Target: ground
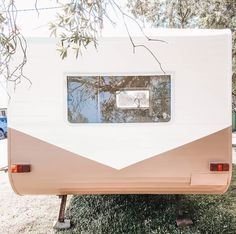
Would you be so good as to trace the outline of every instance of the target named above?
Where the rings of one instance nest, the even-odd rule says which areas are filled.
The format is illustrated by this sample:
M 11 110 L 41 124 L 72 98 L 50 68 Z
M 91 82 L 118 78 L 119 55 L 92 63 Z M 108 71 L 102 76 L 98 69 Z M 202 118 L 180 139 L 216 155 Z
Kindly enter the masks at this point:
M 184 204 L 191 207 L 195 223 L 192 229 L 187 229 L 184 231 L 176 229 L 174 221 L 175 216 L 174 211 L 175 202 L 173 196 L 103 196 L 76 196 L 71 199 L 71 205 L 66 214 L 72 219 L 73 226 L 71 230 L 64 233 L 108 233 L 108 229 L 114 233 L 139 233 L 140 230 L 149 230 L 149 233 L 236 233 L 232 212 L 236 214 L 236 205 L 233 205 L 231 199 L 236 204 L 235 184 L 225 196 L 208 197 L 207 200 L 203 197 L 190 196 L 186 198 Z M 60 201 L 57 196 L 17 196 L 12 190 L 9 184 L 7 174 L 0 172 L 0 210 L 2 211 L 0 217 L 0 233 L 12 234 L 19 233 L 54 233 L 52 227 L 53 221 L 57 218 Z M 7 143 L 5 139 L 0 142 L 0 167 L 5 166 L 7 161 L 6 157 Z M 202 222 L 200 232 L 196 228 L 196 223 Z M 164 224 L 165 231 L 161 232 L 158 228 Z M 207 219 L 207 214 L 211 214 L 214 219 Z M 236 164 L 236 152 L 234 151 L 234 161 Z M 209 228 L 215 228 L 207 232 L 203 231 Z M 156 204 L 152 206 L 151 201 Z M 79 204 L 80 209 L 76 210 Z M 169 206 L 162 204 L 172 204 Z M 224 205 L 220 205 L 223 201 Z M 170 216 L 164 214 L 171 214 Z M 226 208 L 230 206 L 230 209 Z
M 60 201 L 57 196 L 18 196 L 13 192 L 9 183 L 7 173 L 0 172 L 0 212 L 1 210 L 0 219 L 0 233 L 8 234 L 25 233 L 45 234 L 54 233 L 54 231 L 52 228 L 53 221 L 57 219 L 59 209 Z M 7 165 L 6 153 L 7 151 L 7 140 L 0 140 L 0 167 Z
M 55 196 L 19 196 L 14 193 L 11 188 L 8 182 L 7 174 L 3 175 L 1 172 L 0 177 L 0 208 L 1 212 L 0 219 L 0 233 L 8 234 L 25 233 L 33 233 L 37 234 L 44 233 L 54 233 L 52 229 L 52 222 L 56 219 L 58 211 L 59 199 Z
M 69 231 L 59 232 L 65 234 L 77 233 L 84 234 L 119 234 L 123 233 L 134 234 L 195 234 L 236 234 L 236 166 L 233 167 L 233 178 L 229 190 L 223 195 L 179 195 L 180 200 L 176 200 L 176 195 L 98 195 L 74 196 L 71 200 L 71 204 L 68 210 L 68 215 L 71 219 L 72 227 Z M 177 207 L 181 204 L 185 210 L 189 212 L 187 214 L 193 221 L 193 225 L 188 227 L 180 228 L 176 226 L 176 215 Z

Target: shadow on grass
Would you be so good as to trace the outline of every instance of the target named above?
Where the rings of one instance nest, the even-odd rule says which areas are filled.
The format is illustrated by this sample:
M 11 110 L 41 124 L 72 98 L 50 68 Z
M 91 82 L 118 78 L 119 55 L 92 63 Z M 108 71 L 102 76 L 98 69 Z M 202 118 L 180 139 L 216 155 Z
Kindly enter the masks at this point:
M 175 195 L 97 195 L 73 196 L 67 215 L 71 219 L 72 227 L 70 230 L 57 232 L 58 233 L 76 233 L 83 234 L 98 233 L 109 234 L 119 233 L 141 234 L 168 233 L 172 234 L 179 233 L 205 233 L 220 234 L 224 233 L 228 234 L 232 233 L 236 233 L 236 165 L 233 169 L 234 172 L 231 185 L 227 193 L 223 195 L 181 195 L 181 203 L 186 207 L 188 207 L 190 215 L 194 223 L 191 227 L 179 228 L 175 224 L 177 202 Z

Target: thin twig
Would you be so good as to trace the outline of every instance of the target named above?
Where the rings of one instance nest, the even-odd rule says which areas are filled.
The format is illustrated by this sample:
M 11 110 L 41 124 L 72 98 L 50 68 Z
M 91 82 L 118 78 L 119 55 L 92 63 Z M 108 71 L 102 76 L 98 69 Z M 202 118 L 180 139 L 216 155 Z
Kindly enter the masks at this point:
M 0 35 L 1 41 L 1 57 L 0 72 L 5 79 L 10 82 L 14 82 L 14 89 L 21 81 L 23 77 L 27 81 L 31 84 L 31 80 L 24 75 L 24 67 L 27 61 L 27 57 L 26 53 L 27 47 L 27 43 L 25 39 L 18 29 L 17 22 L 17 17 L 18 13 L 15 5 L 15 1 L 13 0 L 10 1 L 6 7 L 5 2 L 6 1 L 2 0 L 2 5 L 4 14 L 2 13 L 5 20 L 2 24 Z M 23 54 L 21 62 L 20 62 L 14 67 L 11 62 L 14 58 L 18 49 L 18 47 Z
M 162 64 L 161 63 L 156 56 L 146 45 L 140 44 L 135 44 L 132 37 L 131 36 L 126 22 L 124 16 L 123 18 L 124 24 L 126 28 L 126 30 L 128 34 L 130 41 L 133 47 L 133 51 L 135 54 L 135 48 L 142 47 L 146 49 L 152 56 L 159 65 L 160 68 L 163 73 L 166 74 L 162 67 Z
M 151 38 L 145 34 L 144 30 L 143 29 L 136 19 L 131 16 L 123 11 L 119 5 L 113 0 L 110 0 L 110 2 L 112 2 L 117 8 L 123 16 L 124 18 L 124 16 L 132 20 L 139 28 L 141 32 L 148 41 L 156 41 L 164 43 L 168 43 L 167 41 L 153 38 Z
M 35 2 L 34 6 L 38 16 L 39 17 L 38 3 L 38 0 L 35 0 Z

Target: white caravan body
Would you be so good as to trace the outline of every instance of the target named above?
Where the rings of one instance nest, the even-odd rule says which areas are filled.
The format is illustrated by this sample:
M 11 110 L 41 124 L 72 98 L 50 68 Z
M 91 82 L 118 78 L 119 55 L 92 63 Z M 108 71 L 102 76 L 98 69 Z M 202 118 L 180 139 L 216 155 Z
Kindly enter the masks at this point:
M 147 36 L 166 42 L 149 41 L 142 35 L 133 37 L 135 44 L 144 46 L 137 47 L 134 52 L 129 36 L 100 38 L 97 51 L 91 43 L 77 60 L 72 52 L 63 61 L 57 50 L 56 39 L 29 38 L 27 54 L 28 60 L 24 70 L 26 77 L 32 81 L 32 87 L 26 80 L 18 85 L 11 98 L 8 113 L 9 156 L 10 180 L 14 191 L 19 194 L 47 194 L 138 193 L 224 193 L 230 184 L 231 173 L 231 32 L 227 30 L 152 30 Z M 28 172 L 17 173 L 16 165 L 28 167 Z

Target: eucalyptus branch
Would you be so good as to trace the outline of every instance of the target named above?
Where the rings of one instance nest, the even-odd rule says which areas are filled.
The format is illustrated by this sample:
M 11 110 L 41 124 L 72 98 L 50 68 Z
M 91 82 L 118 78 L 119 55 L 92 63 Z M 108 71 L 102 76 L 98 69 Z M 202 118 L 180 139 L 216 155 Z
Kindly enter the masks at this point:
M 123 11 L 119 5 L 113 0 L 109 0 L 111 3 L 115 5 L 122 15 L 124 20 L 124 17 L 126 17 L 132 20 L 139 28 L 144 37 L 149 41 L 156 41 L 160 42 L 167 43 L 166 41 L 158 39 L 152 38 L 151 38 L 148 36 L 146 34 L 141 26 L 136 19 L 131 16 Z
M 161 70 L 164 74 L 166 74 L 162 67 L 162 64 L 161 63 L 156 56 L 152 51 L 152 50 L 145 45 L 143 44 L 135 44 L 133 40 L 133 38 L 132 38 L 130 33 L 126 22 L 124 18 L 124 17 L 123 15 L 123 20 L 126 28 L 127 34 L 128 32 L 129 39 L 133 47 L 133 51 L 135 54 L 135 48 L 142 47 L 146 49 L 148 51 L 158 64 Z
M 67 58 L 68 51 L 71 47 L 76 53 L 77 58 L 80 52 L 81 54 L 84 47 L 85 49 L 89 43 L 93 42 L 96 49 L 98 42 L 98 37 L 101 33 L 103 25 L 103 18 L 106 18 L 114 27 L 115 21 L 111 19 L 110 15 L 107 14 L 107 6 L 110 6 L 116 14 L 118 13 L 122 15 L 125 26 L 131 43 L 133 47 L 133 51 L 135 52 L 135 49 L 141 47 L 148 51 L 158 64 L 162 72 L 165 73 L 159 60 L 152 50 L 147 46 L 143 44 L 136 44 L 130 33 L 128 26 L 126 22 L 126 19 L 133 21 L 138 27 L 140 31 L 147 41 L 153 41 L 163 43 L 167 43 L 166 41 L 155 38 L 152 38 L 147 35 L 139 23 L 135 18 L 128 14 L 117 4 L 115 0 L 71 0 L 71 2 L 63 6 L 63 13 L 57 15 L 56 21 L 52 22 L 50 25 L 51 34 L 55 36 L 59 36 L 61 40 L 58 49 L 63 60 L 66 56 Z
M 27 54 L 26 56 L 27 45 L 26 41 L 24 37 L 20 32 L 17 25 L 17 9 L 14 0 L 6 1 L 2 0 L 1 4 L 0 21 L 0 44 L 1 48 L 0 51 L 1 55 L 0 72 L 5 79 L 10 82 L 14 82 L 14 88 L 18 84 L 24 79 L 28 81 L 31 86 L 31 82 L 24 74 L 24 67 L 27 61 Z M 21 54 L 20 62 L 18 64 L 14 64 L 14 56 Z
M 165 43 L 165 41 L 148 37 L 143 30 L 143 29 L 137 20 L 130 15 L 123 11 L 116 1 L 112 0 L 72 0 L 67 4 L 62 4 L 61 7 L 63 11 L 62 13 L 58 13 L 55 21 L 50 24 L 51 35 L 60 36 L 60 44 L 58 48 L 61 54 L 62 59 L 66 57 L 69 49 L 76 51 L 76 58 L 81 53 L 83 48 L 87 48 L 88 44 L 93 43 L 96 49 L 98 42 L 98 38 L 101 34 L 101 31 L 103 27 L 103 19 L 105 18 L 114 26 L 116 23 L 107 12 L 107 7 L 112 7 L 115 13 L 119 13 L 123 16 L 126 29 L 134 50 L 139 47 L 142 47 L 146 49 L 156 61 L 159 65 L 162 71 L 164 71 L 160 62 L 151 49 L 144 45 L 135 43 L 129 31 L 125 18 L 131 20 L 136 23 L 141 32 L 148 41 L 155 41 Z M 0 12 L 0 44 L 1 46 L 0 51 L 1 57 L 0 72 L 7 81 L 14 82 L 15 86 L 20 83 L 24 79 L 28 81 L 31 86 L 31 81 L 24 74 L 24 68 L 27 61 L 27 43 L 17 26 L 17 15 L 18 11 L 15 4 L 15 0 L 2 0 Z M 16 56 L 21 59 L 19 63 L 14 65 L 14 57 Z M 35 9 L 39 16 L 38 4 L 38 0 L 35 0 Z

